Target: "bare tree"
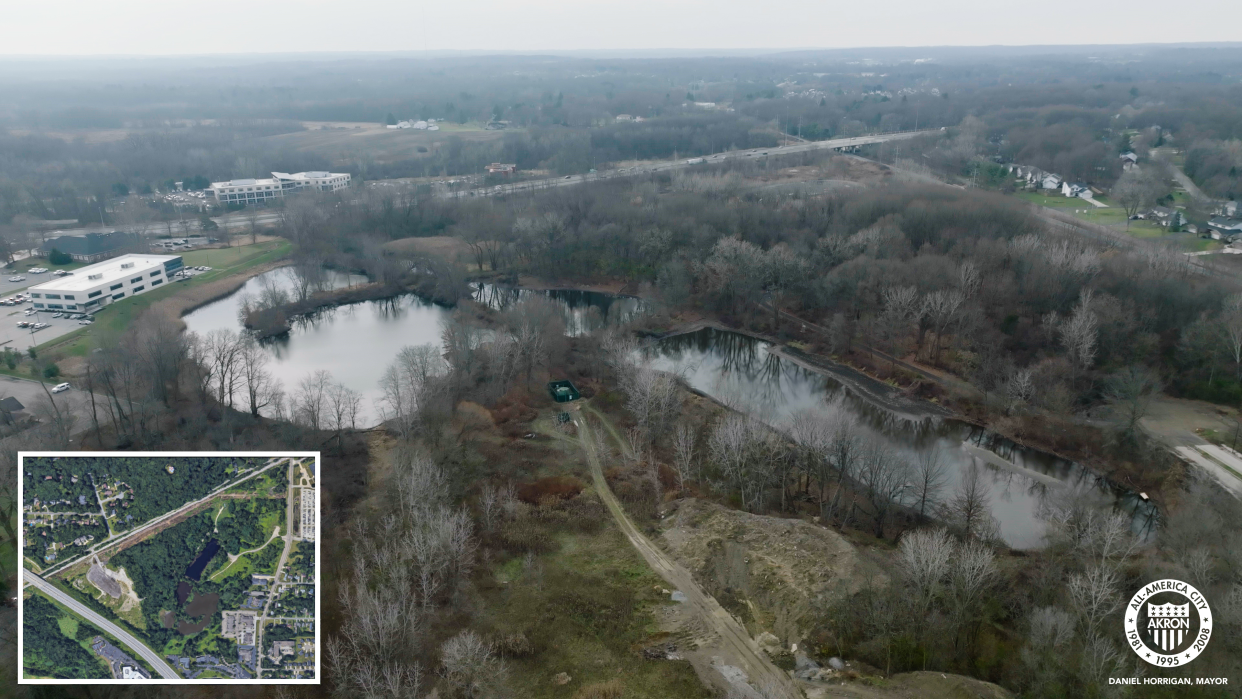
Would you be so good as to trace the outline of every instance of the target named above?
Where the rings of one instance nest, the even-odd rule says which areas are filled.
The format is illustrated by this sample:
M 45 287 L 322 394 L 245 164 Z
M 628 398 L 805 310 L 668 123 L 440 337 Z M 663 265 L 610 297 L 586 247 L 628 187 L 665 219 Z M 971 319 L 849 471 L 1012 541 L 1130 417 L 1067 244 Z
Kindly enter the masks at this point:
M 696 445 L 697 438 L 694 429 L 688 424 L 683 422 L 678 425 L 673 434 L 674 462 L 678 480 L 679 490 L 684 494 L 686 482 L 697 480 L 694 470 Z
M 1084 573 L 1071 576 L 1067 586 L 1070 599 L 1077 612 L 1086 632 L 1090 635 L 1095 635 L 1104 619 L 1121 607 L 1122 601 L 1118 593 L 1120 581 L 1120 576 L 1113 566 L 1106 563 L 1091 565 Z
M 1235 379 L 1242 378 L 1242 293 L 1230 295 L 1225 299 L 1219 319 L 1221 332 L 1225 339 L 1231 355 L 1235 363 Z
M 913 589 L 918 608 L 924 617 L 931 609 L 932 603 L 941 593 L 950 569 L 950 563 L 957 545 L 944 529 L 929 530 L 925 529 L 905 533 L 900 540 L 898 554 L 898 562 L 909 584 Z
M 1033 378 L 1033 371 L 1029 368 L 1015 370 L 1011 375 L 1006 385 L 1006 396 L 1009 401 L 1009 410 L 1013 411 L 1019 406 L 1029 404 L 1035 395 L 1035 388 Z
M 253 417 L 259 417 L 262 409 L 271 405 L 279 399 L 283 392 L 282 384 L 265 368 L 270 361 L 270 355 L 252 337 L 241 338 L 238 359 L 240 364 L 239 371 L 241 382 L 245 395 L 247 409 Z
M 490 645 L 485 642 L 471 630 L 464 630 L 443 643 L 441 647 L 441 657 L 442 673 L 447 683 L 463 696 L 470 697 L 487 697 L 498 696 L 495 692 L 505 684 L 506 669 L 502 661 L 496 657 Z
M 939 494 L 948 481 L 947 464 L 939 447 L 919 453 L 915 466 L 913 477 L 913 491 L 910 496 L 918 505 L 920 517 L 925 517 L 929 505 L 935 508 Z
M 1058 330 L 1062 344 L 1065 348 L 1071 365 L 1076 369 L 1085 371 L 1094 365 L 1097 346 L 1098 328 L 1098 319 L 1090 307 L 1092 295 L 1089 291 L 1084 291 L 1071 316 L 1059 325 Z
M 924 297 L 924 307 L 926 314 L 932 325 L 936 337 L 931 357 L 933 364 L 938 364 L 943 335 L 950 325 L 958 319 L 958 314 L 966 300 L 966 296 L 960 289 L 952 289 L 933 292 Z
M 421 414 L 437 388 L 436 381 L 445 374 L 447 366 L 434 345 L 421 345 L 402 348 L 381 379 L 380 384 L 383 395 L 380 408 L 384 419 L 390 422 L 399 434 L 408 438 L 416 432 Z
M 329 418 L 329 404 L 331 387 L 334 383 L 330 373 L 326 370 L 319 370 L 305 377 L 299 384 L 293 396 L 293 414 L 296 421 L 316 431 L 321 430 Z
M 1106 380 L 1105 397 L 1112 405 L 1121 418 L 1122 433 L 1128 437 L 1133 438 L 1139 421 L 1145 416 L 1151 401 L 1162 391 L 1162 382 L 1157 374 L 1147 366 L 1133 365 L 1115 372 Z
M 1139 211 L 1151 205 L 1166 189 L 1166 185 L 1156 172 L 1152 169 L 1135 167 L 1123 172 L 1114 185 L 1110 193 L 1113 199 L 1122 205 L 1127 215 L 1127 230 L 1129 224 L 1129 220 L 1135 217 Z
M 485 530 L 490 532 L 493 528 L 500 511 L 500 492 L 490 483 L 484 483 L 481 489 L 479 499 L 479 505 Z
M 865 443 L 861 456 L 861 467 L 859 471 L 859 479 L 864 489 L 867 499 L 871 506 L 875 537 L 884 539 L 885 528 L 892 510 L 904 502 L 910 474 L 910 465 L 907 461 L 878 439 L 872 439 Z
M 356 429 L 356 422 L 362 399 L 362 395 L 340 383 L 333 382 L 326 388 L 326 426 L 335 433 L 339 449 L 343 449 L 342 437 L 345 431 Z
M 996 525 L 990 511 L 990 495 L 978 464 L 972 463 L 964 471 L 955 494 L 942 509 L 942 517 L 969 538 L 988 538 L 994 535 Z

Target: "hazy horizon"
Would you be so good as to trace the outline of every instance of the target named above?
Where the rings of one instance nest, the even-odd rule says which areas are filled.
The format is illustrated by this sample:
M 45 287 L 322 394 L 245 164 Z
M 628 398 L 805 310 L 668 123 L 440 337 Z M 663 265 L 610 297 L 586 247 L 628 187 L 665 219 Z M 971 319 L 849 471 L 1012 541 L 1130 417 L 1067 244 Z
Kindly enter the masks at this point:
M 0 34 L 2 57 L 193 56 L 328 53 L 449 52 L 529 53 L 691 52 L 707 54 L 898 48 L 1172 45 L 1236 42 L 1242 6 L 1217 0 L 1202 1 L 1182 22 L 1155 21 L 1168 7 L 1154 2 L 1103 2 L 1074 7 L 1073 14 L 1000 6 L 975 0 L 949 0 L 935 4 L 898 0 L 877 12 L 871 5 L 842 6 L 799 0 L 761 7 L 733 0 L 597 2 L 585 7 L 560 0 L 534 0 L 519 6 L 494 0 L 478 0 L 465 17 L 457 6 L 416 5 L 385 0 L 362 0 L 348 4 L 311 0 L 291 10 L 289 5 L 220 0 L 207 6 L 158 6 L 142 0 L 122 0 L 104 5 L 74 0 L 53 5 L 22 4 L 8 9 Z

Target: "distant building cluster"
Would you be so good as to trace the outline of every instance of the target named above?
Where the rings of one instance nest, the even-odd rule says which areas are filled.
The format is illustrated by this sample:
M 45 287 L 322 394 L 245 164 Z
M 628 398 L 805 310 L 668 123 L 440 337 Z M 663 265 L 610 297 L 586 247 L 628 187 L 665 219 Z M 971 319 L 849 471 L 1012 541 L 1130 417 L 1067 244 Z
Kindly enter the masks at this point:
M 284 197 L 289 193 L 308 188 L 324 191 L 337 191 L 349 187 L 351 175 L 347 173 L 334 173 L 323 171 L 313 171 L 297 173 L 272 172 L 272 178 L 256 179 L 252 178 L 231 180 L 226 182 L 214 182 L 208 190 L 209 194 L 218 202 L 229 204 L 250 204 L 261 203 Z
M 101 636 L 95 636 L 92 640 L 91 647 L 93 651 L 105 659 L 109 664 L 114 678 L 131 680 L 144 679 L 151 679 L 150 674 L 126 653 L 110 643 Z
M 387 129 L 394 130 L 401 130 L 408 129 L 434 131 L 440 130 L 435 119 L 428 119 L 426 120 L 403 120 L 396 123 L 387 125 Z
M 314 541 L 316 530 L 316 516 L 315 489 L 303 487 L 301 491 L 300 516 L 301 521 L 300 526 L 301 538 L 306 541 Z

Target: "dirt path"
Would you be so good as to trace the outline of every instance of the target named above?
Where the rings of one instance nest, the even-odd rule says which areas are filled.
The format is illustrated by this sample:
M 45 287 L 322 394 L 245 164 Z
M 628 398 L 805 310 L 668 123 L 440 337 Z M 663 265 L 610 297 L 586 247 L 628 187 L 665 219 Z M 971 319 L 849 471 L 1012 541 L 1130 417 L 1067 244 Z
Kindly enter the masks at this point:
M 218 576 L 222 574 L 226 571 L 241 557 L 248 554 L 260 551 L 268 546 L 280 533 L 280 527 L 276 524 L 272 533 L 262 546 L 245 551 L 239 552 L 239 554 L 228 554 L 228 561 L 226 565 L 208 579 L 213 580 Z
M 742 625 L 696 583 L 689 572 L 670 558 L 635 527 L 610 489 L 603 475 L 599 450 L 601 443 L 596 437 L 585 416 L 580 411 L 575 419 L 581 445 L 590 467 L 596 490 L 627 538 L 652 569 L 674 588 L 685 594 L 686 603 L 720 638 L 719 653 L 727 664 L 735 664 L 745 672 L 748 683 L 762 692 L 763 699 L 802 699 L 804 695 L 787 675 L 773 664 L 758 648 Z

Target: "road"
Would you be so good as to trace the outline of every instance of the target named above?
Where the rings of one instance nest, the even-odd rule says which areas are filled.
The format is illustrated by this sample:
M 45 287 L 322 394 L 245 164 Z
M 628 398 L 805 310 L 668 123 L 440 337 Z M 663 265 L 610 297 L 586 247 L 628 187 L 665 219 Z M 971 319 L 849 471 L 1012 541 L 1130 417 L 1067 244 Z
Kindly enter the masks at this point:
M 0 398 L 12 396 L 24 405 L 27 413 L 37 414 L 36 408 L 48 405 L 48 394 L 54 383 L 48 383 L 46 392 L 40 382 L 32 380 L 0 375 Z M 89 393 L 75 389 L 51 395 L 56 407 L 62 411 L 67 410 L 72 413 L 75 419 L 75 432 L 80 431 L 90 425 Z M 54 413 L 49 405 L 48 411 Z
M 105 540 L 88 549 L 80 555 L 72 559 L 67 560 L 43 572 L 45 576 L 50 577 L 77 563 L 84 557 L 90 555 L 96 555 L 116 545 L 134 537 L 212 499 L 225 490 L 232 488 L 257 476 L 287 460 L 287 456 L 274 460 L 262 468 L 236 481 L 232 481 L 220 486 L 204 497 L 184 505 L 176 510 L 164 514 L 151 520 L 143 526 L 119 536 Z
M 603 172 L 533 180 L 473 189 L 444 192 L 439 195 L 448 198 L 501 195 L 573 185 L 610 178 L 665 172 L 693 167 L 702 164 L 713 164 L 735 160 L 759 159 L 766 157 L 854 147 L 910 138 L 940 131 L 936 129 L 863 136 L 819 141 L 794 143 L 789 145 L 727 152 L 701 157 L 664 161 L 649 162 L 629 168 L 620 168 Z
M 739 663 L 752 687 L 762 691 L 765 699 L 801 699 L 804 695 L 787 674 L 775 666 L 751 639 L 745 628 L 710 595 L 701 588 L 688 570 L 673 560 L 639 531 L 628 518 L 619 502 L 611 491 L 603 474 L 599 450 L 601 443 L 580 411 L 575 418 L 581 445 L 590 467 L 596 491 L 629 541 L 645 560 L 649 566 L 673 588 L 685 594 L 686 602 L 708 626 L 719 636 L 722 654 L 727 656 L 728 660 Z M 748 688 L 737 687 L 744 693 Z
M 230 230 L 248 230 L 251 224 L 247 212 L 236 212 L 210 218 L 219 225 Z M 124 227 L 119 225 L 104 228 L 97 226 L 69 229 L 61 229 L 47 233 L 49 238 L 60 236 L 76 236 L 91 233 L 110 232 Z M 278 211 L 264 211 L 257 215 L 255 223 L 261 226 L 277 223 L 281 220 L 282 213 Z M 23 288 L 39 281 L 31 281 L 28 277 L 27 281 L 13 284 L 14 290 Z M 0 295 L 4 295 L 6 282 L 0 281 Z M 160 223 L 158 228 L 152 226 L 151 231 L 157 232 L 164 227 Z
M 296 482 L 295 477 L 295 461 L 290 460 L 287 473 L 287 480 L 289 484 L 286 495 L 286 525 L 283 539 L 284 545 L 281 555 L 274 573 L 267 600 L 261 613 L 256 620 L 255 645 L 257 658 L 255 667 L 256 679 L 262 679 L 262 654 L 260 650 L 263 646 L 263 636 L 265 621 L 269 619 L 269 612 L 284 586 L 281 579 L 281 575 L 287 560 L 293 540 L 292 531 L 292 516 L 295 490 L 301 491 L 293 486 Z
M 95 612 L 42 578 L 28 570 L 22 570 L 23 584 L 31 585 L 98 627 L 115 637 L 149 664 L 162 678 L 177 680 L 182 679 L 176 672 L 161 656 L 120 627 Z

